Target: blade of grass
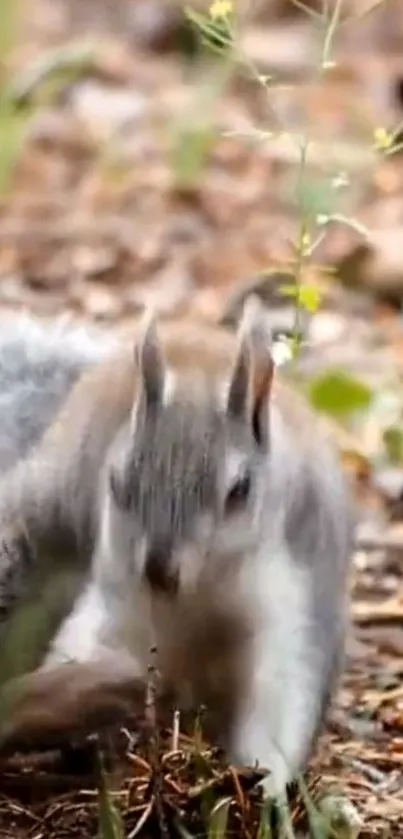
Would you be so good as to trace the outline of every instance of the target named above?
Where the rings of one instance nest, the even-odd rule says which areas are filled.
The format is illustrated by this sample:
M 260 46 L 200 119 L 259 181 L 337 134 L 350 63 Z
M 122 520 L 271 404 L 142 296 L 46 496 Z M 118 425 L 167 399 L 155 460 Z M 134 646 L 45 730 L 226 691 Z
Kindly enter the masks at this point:
M 272 839 L 271 818 L 272 811 L 273 807 L 271 800 L 265 800 L 262 804 L 260 815 L 259 824 L 257 834 L 257 839 Z
M 98 750 L 98 802 L 99 808 L 98 835 L 99 839 L 125 839 L 125 833 L 122 818 L 119 812 L 113 802 L 108 787 L 102 754 Z
M 285 794 L 280 798 L 278 798 L 273 802 L 279 817 L 279 833 L 280 839 L 296 839 L 292 823 L 292 817 L 287 796 Z
M 174 820 L 174 824 L 175 828 L 182 839 L 197 839 L 187 828 L 184 824 L 180 816 L 178 814 Z
M 20 12 L 21 0 L 2 0 L 1 5 L 0 47 L 0 60 L 3 64 L 7 61 L 8 55 L 15 43 L 16 35 Z
M 307 812 L 311 838 L 314 839 L 329 839 L 330 835 L 329 829 L 329 825 L 316 807 L 309 793 L 302 776 L 298 776 L 298 782 L 299 790 Z
M 3 98 L 0 101 L 0 194 L 4 194 L 8 191 L 24 141 L 29 115 L 28 111 L 18 112 L 10 101 Z
M 229 813 L 229 809 L 232 801 L 231 797 L 226 797 L 218 800 L 218 801 L 211 810 L 209 819 L 208 834 L 208 839 L 225 839 L 227 829 Z
M 90 42 L 69 44 L 48 50 L 37 60 L 33 62 L 14 80 L 9 84 L 8 97 L 17 104 L 23 102 L 49 81 L 53 81 L 55 94 L 64 86 L 73 82 L 93 68 L 96 51 L 96 45 Z

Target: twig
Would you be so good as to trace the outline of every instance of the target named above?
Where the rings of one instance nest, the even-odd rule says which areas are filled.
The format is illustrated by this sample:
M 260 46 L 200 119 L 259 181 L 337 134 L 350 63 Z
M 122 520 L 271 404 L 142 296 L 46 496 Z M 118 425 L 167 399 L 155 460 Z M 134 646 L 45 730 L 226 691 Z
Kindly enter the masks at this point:
M 172 751 L 176 753 L 179 749 L 179 744 L 180 722 L 180 711 L 176 709 L 174 712 L 173 717 L 172 741 Z
M 368 535 L 357 533 L 355 540 L 355 548 L 366 552 L 368 551 L 389 550 L 403 551 L 403 533 L 386 532 L 381 534 L 374 534 Z
M 373 712 L 377 711 L 382 705 L 388 702 L 396 700 L 403 698 L 403 685 L 399 685 L 398 687 L 386 691 L 380 692 L 376 692 L 370 700 L 368 704 Z
M 375 604 L 370 604 L 362 602 L 355 603 L 352 608 L 352 613 L 354 621 L 361 624 L 365 623 L 402 620 L 403 618 L 403 600 L 400 598 L 392 598 L 383 603 Z
M 138 820 L 134 828 L 130 832 L 127 836 L 127 839 L 133 839 L 139 833 L 141 829 L 145 824 L 150 815 L 154 805 L 155 800 L 153 795 Z
M 157 670 L 156 663 L 157 649 L 154 645 L 150 650 L 150 662 L 148 668 L 148 674 L 146 695 L 145 712 L 146 721 L 149 737 L 149 759 L 153 774 L 153 797 L 161 835 L 167 839 L 169 835 L 164 813 L 162 796 L 163 778 L 161 770 L 159 747 L 159 733 L 157 721 L 156 702 L 156 698 L 157 690 L 156 686 Z

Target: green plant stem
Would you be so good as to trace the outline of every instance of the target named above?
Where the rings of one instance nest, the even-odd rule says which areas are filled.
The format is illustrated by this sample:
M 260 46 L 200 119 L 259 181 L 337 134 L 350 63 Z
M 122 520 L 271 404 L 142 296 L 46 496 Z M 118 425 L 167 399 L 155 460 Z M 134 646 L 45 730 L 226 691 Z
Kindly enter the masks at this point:
M 333 11 L 330 8 L 331 5 L 329 0 L 323 0 L 324 7 L 323 10 L 323 16 L 327 24 L 325 28 L 324 42 L 322 50 L 321 69 L 326 69 L 329 65 L 331 61 L 331 52 L 333 45 L 333 41 L 340 21 L 340 17 L 343 3 L 343 0 L 335 0 Z

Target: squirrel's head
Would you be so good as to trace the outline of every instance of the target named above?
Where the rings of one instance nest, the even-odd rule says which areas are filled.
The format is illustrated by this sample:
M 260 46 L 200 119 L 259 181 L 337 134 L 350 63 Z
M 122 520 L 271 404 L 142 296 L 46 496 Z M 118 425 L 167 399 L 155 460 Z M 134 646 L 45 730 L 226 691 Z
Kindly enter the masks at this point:
M 264 332 L 257 302 L 251 299 L 246 306 L 237 334 L 231 337 L 231 351 L 223 366 L 217 356 L 217 375 L 203 367 L 202 351 L 199 367 L 189 364 L 186 372 L 170 367 L 153 317 L 147 317 L 135 346 L 136 392 L 130 421 L 120 433 L 112 450 L 108 476 L 108 540 L 114 551 L 135 574 L 139 573 L 154 591 L 173 592 L 195 586 L 201 575 L 219 570 L 224 560 L 236 561 L 258 537 L 256 517 L 259 495 L 259 463 L 269 444 L 268 406 L 273 373 L 273 364 L 268 337 Z M 183 354 L 192 349 L 184 343 Z

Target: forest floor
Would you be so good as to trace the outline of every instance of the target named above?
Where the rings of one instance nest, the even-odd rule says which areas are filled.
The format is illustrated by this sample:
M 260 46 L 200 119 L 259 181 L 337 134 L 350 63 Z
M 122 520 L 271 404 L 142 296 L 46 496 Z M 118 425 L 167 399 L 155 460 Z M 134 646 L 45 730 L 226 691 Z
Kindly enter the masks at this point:
M 303 264 L 302 282 L 319 290 L 320 308 L 306 320 L 307 349 L 295 367 L 298 380 L 327 419 L 355 480 L 362 521 L 353 574 L 353 620 L 346 672 L 307 779 L 313 799 L 335 790 L 354 806 L 361 820 L 361 837 L 403 837 L 403 444 L 403 152 L 391 155 L 373 149 L 387 131 L 403 120 L 403 19 L 401 2 L 345 2 L 354 18 L 342 28 L 335 42 L 336 66 L 320 74 L 314 64 L 318 43 L 315 19 L 285 0 L 267 4 L 268 12 L 253 15 L 242 29 L 242 50 L 260 75 L 273 75 L 276 83 L 268 93 L 251 77 L 238 71 L 224 82 L 215 63 L 199 60 L 177 4 L 147 0 L 107 1 L 26 0 L 17 42 L 9 54 L 15 112 L 0 115 L 0 307 L 3 312 L 24 308 L 47 320 L 65 313 L 112 328 L 129 324 L 151 299 L 165 318 L 189 310 L 208 320 L 218 318 L 234 287 L 268 269 L 283 273 L 296 257 L 292 245 L 301 235 L 301 210 L 295 196 L 301 154 L 295 136 L 310 135 L 304 178 L 305 213 L 315 233 L 327 230 L 312 259 Z M 97 835 L 100 816 L 99 773 L 90 748 L 61 755 L 54 753 L 0 763 L 0 839 L 83 839 Z M 113 799 L 123 814 L 125 834 L 104 815 L 103 837 L 164 835 L 164 817 L 169 835 L 196 836 L 203 832 L 203 793 L 196 787 L 199 767 L 193 743 L 162 729 L 160 755 L 161 793 L 150 788 L 153 766 L 147 746 L 135 748 L 127 732 L 118 736 L 121 757 L 110 778 Z M 218 756 L 208 753 L 208 794 L 230 798 L 228 833 L 252 838 L 257 832 L 258 801 L 247 777 L 221 766 Z M 295 832 L 305 831 L 306 811 L 297 795 L 292 807 Z M 289 300 L 281 308 L 289 327 L 294 316 Z M 216 838 L 224 834 L 218 819 L 209 830 Z M 274 132 L 272 137 L 258 140 L 256 129 Z M 333 835 L 348 836 L 339 825 Z

